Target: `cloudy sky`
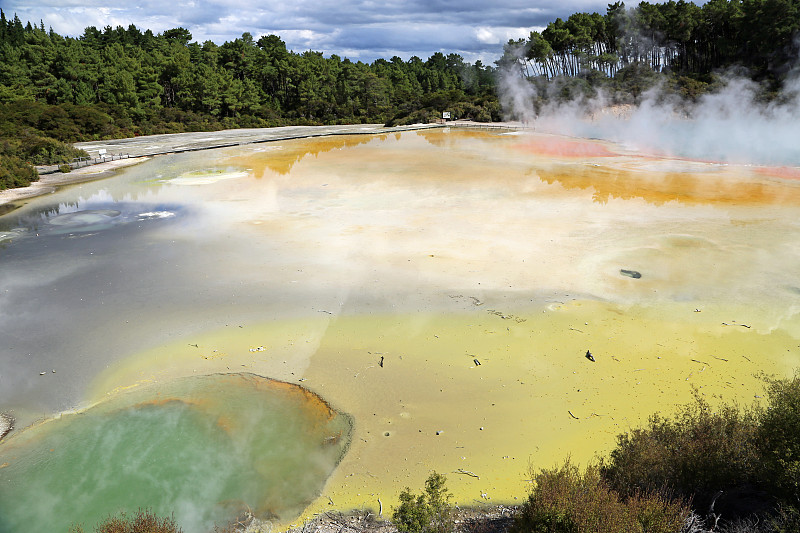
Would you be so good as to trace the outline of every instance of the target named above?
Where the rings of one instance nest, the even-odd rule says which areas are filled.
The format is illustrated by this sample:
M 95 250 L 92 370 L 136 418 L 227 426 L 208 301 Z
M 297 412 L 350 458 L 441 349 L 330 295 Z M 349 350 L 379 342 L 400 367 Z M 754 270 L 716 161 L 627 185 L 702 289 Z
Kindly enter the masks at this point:
M 272 33 L 280 35 L 290 49 L 298 52 L 313 50 L 369 62 L 381 57 L 389 59 L 396 54 L 405 60 L 415 54 L 425 60 L 436 51 L 460 53 L 470 63 L 478 59 L 490 64 L 502 54 L 502 46 L 508 39 L 527 36 L 532 29 L 539 29 L 559 17 L 564 18 L 577 11 L 604 13 L 610 0 L 257 0 L 134 0 L 110 2 L 106 0 L 0 0 L 0 6 L 9 18 L 16 13 L 24 23 L 42 21 L 61 35 L 80 37 L 85 27 L 94 26 L 98 28 L 135 25 L 141 29 L 150 29 L 157 33 L 176 27 L 188 28 L 197 42 L 211 40 L 218 44 L 240 37 L 243 32 L 250 32 L 255 38 Z

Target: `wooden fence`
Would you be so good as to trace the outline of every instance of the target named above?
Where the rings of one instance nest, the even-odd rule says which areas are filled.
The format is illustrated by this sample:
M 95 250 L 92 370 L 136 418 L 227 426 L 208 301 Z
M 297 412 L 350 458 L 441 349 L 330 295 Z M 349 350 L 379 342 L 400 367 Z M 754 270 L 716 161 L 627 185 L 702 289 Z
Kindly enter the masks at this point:
M 496 124 L 490 123 L 460 122 L 455 121 L 443 123 L 448 127 L 485 130 L 506 131 L 516 131 L 533 130 L 533 128 L 515 124 Z

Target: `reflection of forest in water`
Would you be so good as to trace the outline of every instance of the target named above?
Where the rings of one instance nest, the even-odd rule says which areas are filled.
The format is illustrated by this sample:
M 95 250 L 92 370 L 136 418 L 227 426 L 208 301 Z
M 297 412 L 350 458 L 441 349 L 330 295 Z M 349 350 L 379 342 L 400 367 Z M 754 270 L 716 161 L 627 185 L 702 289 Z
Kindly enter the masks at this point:
M 147 180 L 148 188 L 144 190 L 130 187 L 131 181 L 120 176 L 112 180 L 103 180 L 100 185 L 86 184 L 82 188 L 95 189 L 95 194 L 88 197 L 81 195 L 62 201 L 57 205 L 47 204 L 39 206 L 39 202 L 33 202 L 38 207 L 20 210 L 25 214 L 0 219 L 0 231 L 7 231 L 16 228 L 38 229 L 40 224 L 57 215 L 86 209 L 88 203 L 95 209 L 101 209 L 105 206 L 126 202 L 140 202 L 157 193 L 159 187 L 169 184 L 169 176 L 179 163 L 163 163 L 167 159 L 183 159 L 187 156 L 160 156 L 158 163 L 163 165 L 159 176 Z M 284 142 L 264 143 L 253 150 L 265 154 L 266 167 L 277 174 L 284 175 L 289 173 L 293 166 L 308 156 L 318 157 L 322 153 L 387 139 L 388 135 L 332 135 L 327 137 L 317 138 L 312 142 L 288 143 Z M 0 216 L 11 213 L 20 207 L 15 204 L 0 205 Z M 205 170 L 234 172 L 238 169 L 215 165 Z M 399 139 L 400 133 L 395 133 L 395 139 Z M 209 160 L 201 155 L 198 159 Z M 198 172 L 198 170 L 191 170 L 187 172 Z

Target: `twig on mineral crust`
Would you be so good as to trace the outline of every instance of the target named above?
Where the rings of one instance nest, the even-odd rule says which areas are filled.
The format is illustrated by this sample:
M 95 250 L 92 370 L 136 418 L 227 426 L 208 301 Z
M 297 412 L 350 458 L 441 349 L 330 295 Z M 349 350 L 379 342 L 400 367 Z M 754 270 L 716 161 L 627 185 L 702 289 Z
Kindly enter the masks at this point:
M 478 475 L 473 472 L 464 470 L 460 468 L 455 471 L 455 473 L 457 473 L 467 475 L 471 477 L 473 477 L 477 479 L 481 479 Z

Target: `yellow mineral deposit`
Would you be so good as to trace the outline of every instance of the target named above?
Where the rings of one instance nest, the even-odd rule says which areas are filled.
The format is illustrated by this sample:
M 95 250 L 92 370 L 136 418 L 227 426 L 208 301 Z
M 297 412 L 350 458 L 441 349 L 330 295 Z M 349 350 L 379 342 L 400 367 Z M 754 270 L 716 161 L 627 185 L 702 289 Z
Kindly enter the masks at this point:
M 269 281 L 308 291 L 338 289 L 338 297 L 289 316 L 270 316 L 133 354 L 98 377 L 93 388 L 96 399 L 130 385 L 196 374 L 244 371 L 301 384 L 355 419 L 355 433 L 348 453 L 305 516 L 325 510 L 366 507 L 388 511 L 404 486 L 420 487 L 432 469 L 445 474 L 458 504 L 513 502 L 527 493 L 529 467 L 550 467 L 567 457 L 584 464 L 613 447 L 616 435 L 643 424 L 653 412 L 671 413 L 698 394 L 714 405 L 721 401 L 756 402 L 764 389 L 760 375 L 785 376 L 798 366 L 797 285 L 786 273 L 797 264 L 794 250 L 783 246 L 799 215 L 800 193 L 792 169 L 758 169 L 633 154 L 606 143 L 533 134 L 512 136 L 451 130 L 381 137 L 330 138 L 227 151 L 223 164 L 249 169 L 249 177 L 209 185 L 206 202 L 255 243 L 280 242 L 282 268 L 271 271 Z

